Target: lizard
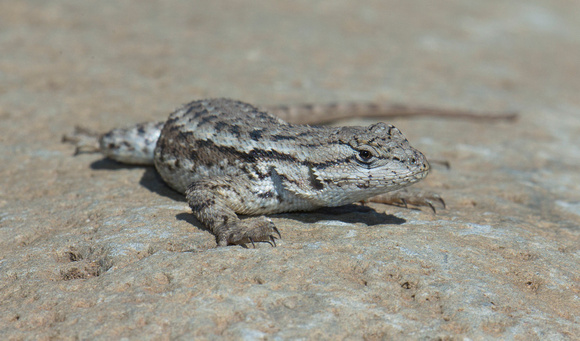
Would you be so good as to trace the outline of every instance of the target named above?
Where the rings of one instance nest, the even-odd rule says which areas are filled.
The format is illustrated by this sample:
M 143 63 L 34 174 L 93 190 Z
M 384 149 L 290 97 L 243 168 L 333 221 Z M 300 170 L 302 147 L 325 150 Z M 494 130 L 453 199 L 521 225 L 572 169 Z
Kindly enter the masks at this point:
M 301 124 L 295 122 L 311 123 L 324 121 L 326 111 L 334 112 L 333 119 L 337 117 L 413 114 L 494 119 L 511 119 L 514 114 L 478 116 L 468 112 L 367 104 L 277 106 L 264 110 L 244 102 L 223 98 L 192 101 L 175 110 L 166 121 L 142 123 L 128 128 L 114 129 L 98 136 L 98 145 L 88 148 L 118 162 L 139 165 L 153 165 L 168 185 L 184 195 L 194 215 L 216 238 L 218 246 L 265 242 L 275 245 L 281 234 L 267 214 L 297 211 L 308 211 L 323 207 L 336 207 L 360 201 L 414 184 L 426 177 L 430 170 L 430 165 L 423 153 L 413 147 L 395 126 L 380 122 L 365 127 L 357 126 L 332 127 Z M 77 137 L 64 137 L 65 141 L 77 143 L 77 151 L 81 151 L 87 144 L 80 135 L 91 135 L 81 131 Z M 237 215 L 253 216 L 242 219 Z

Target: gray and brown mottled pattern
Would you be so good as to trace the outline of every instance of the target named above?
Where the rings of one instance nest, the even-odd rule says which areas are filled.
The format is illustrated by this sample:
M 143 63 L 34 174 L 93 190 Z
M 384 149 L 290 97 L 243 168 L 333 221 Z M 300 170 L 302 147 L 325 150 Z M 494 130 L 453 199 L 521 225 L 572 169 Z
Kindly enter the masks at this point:
M 398 129 L 390 125 L 379 123 L 366 127 L 319 127 L 286 123 L 282 120 L 249 104 L 227 99 L 210 99 L 191 102 L 176 110 L 165 123 L 142 124 L 131 128 L 115 130 L 101 136 L 100 149 L 105 155 L 122 162 L 154 165 L 166 183 L 178 191 L 185 194 L 194 214 L 215 235 L 219 245 L 236 244 L 258 241 L 274 241 L 279 233 L 269 218 L 261 216 L 240 220 L 237 214 L 256 215 L 314 209 L 327 206 L 337 206 L 359 201 L 404 187 L 423 179 L 429 171 L 429 165 L 424 155 L 412 147 Z

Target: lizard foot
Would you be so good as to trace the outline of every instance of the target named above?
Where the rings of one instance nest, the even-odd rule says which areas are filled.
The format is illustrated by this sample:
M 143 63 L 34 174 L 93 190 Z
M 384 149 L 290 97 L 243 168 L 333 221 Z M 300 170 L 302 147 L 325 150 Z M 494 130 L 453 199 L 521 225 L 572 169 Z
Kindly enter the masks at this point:
M 436 208 L 441 208 L 445 209 L 446 207 L 445 201 L 437 194 L 433 193 L 412 191 L 404 189 L 398 191 L 379 195 L 368 199 L 368 201 L 408 208 L 411 207 L 422 207 L 422 206 L 431 208 L 434 213 L 436 213 Z
M 222 234 L 218 235 L 218 246 L 235 245 L 244 245 L 250 242 L 255 248 L 255 242 L 266 242 L 276 247 L 276 239 L 281 238 L 280 232 L 275 226 L 271 219 L 261 216 L 262 217 L 249 218 L 239 221 L 232 225 Z
M 84 127 L 76 126 L 74 132 L 70 134 L 63 135 L 62 140 L 63 143 L 69 143 L 75 145 L 75 156 L 82 153 L 95 153 L 100 152 L 99 142 L 100 134 L 93 131 Z

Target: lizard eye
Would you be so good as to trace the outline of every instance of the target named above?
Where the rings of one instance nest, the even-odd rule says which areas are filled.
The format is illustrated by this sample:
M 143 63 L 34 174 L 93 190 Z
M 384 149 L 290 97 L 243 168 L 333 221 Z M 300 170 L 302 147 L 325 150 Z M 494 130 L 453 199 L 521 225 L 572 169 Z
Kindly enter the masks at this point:
M 360 150 L 358 155 L 359 157 L 359 161 L 366 163 L 370 162 L 371 158 L 372 160 L 373 154 L 368 150 Z
M 370 152 L 366 150 L 363 150 L 359 152 L 360 157 L 363 159 L 367 159 L 371 157 L 371 153 Z

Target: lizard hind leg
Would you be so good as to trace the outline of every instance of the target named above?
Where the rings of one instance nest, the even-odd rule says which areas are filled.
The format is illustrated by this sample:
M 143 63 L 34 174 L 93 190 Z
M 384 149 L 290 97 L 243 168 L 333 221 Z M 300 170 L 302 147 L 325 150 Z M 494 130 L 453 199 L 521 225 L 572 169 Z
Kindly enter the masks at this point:
M 102 134 L 93 131 L 89 129 L 77 126 L 72 134 L 67 134 L 62 137 L 62 142 L 75 145 L 75 155 L 86 153 L 100 153 L 106 157 L 122 163 L 136 165 L 154 165 L 154 150 L 165 122 L 148 122 L 135 125 L 131 127 L 114 129 L 106 133 Z
M 185 192 L 188 203 L 191 208 L 193 213 L 197 218 L 211 233 L 215 235 L 218 246 L 237 245 L 245 245 L 249 243 L 255 246 L 254 242 L 266 242 L 276 247 L 276 239 L 281 237 L 280 233 L 271 220 L 264 216 L 253 217 L 244 219 L 240 219 L 232 208 L 240 204 L 243 200 L 240 194 L 227 184 L 233 181 L 228 177 L 220 177 L 215 178 L 196 181 L 189 185 Z
M 75 126 L 75 129 L 73 133 L 63 135 L 61 140 L 63 143 L 67 143 L 71 144 L 75 146 L 74 156 L 81 154 L 88 153 L 100 153 L 99 141 L 101 134 L 98 133 L 88 128 L 80 126 Z

